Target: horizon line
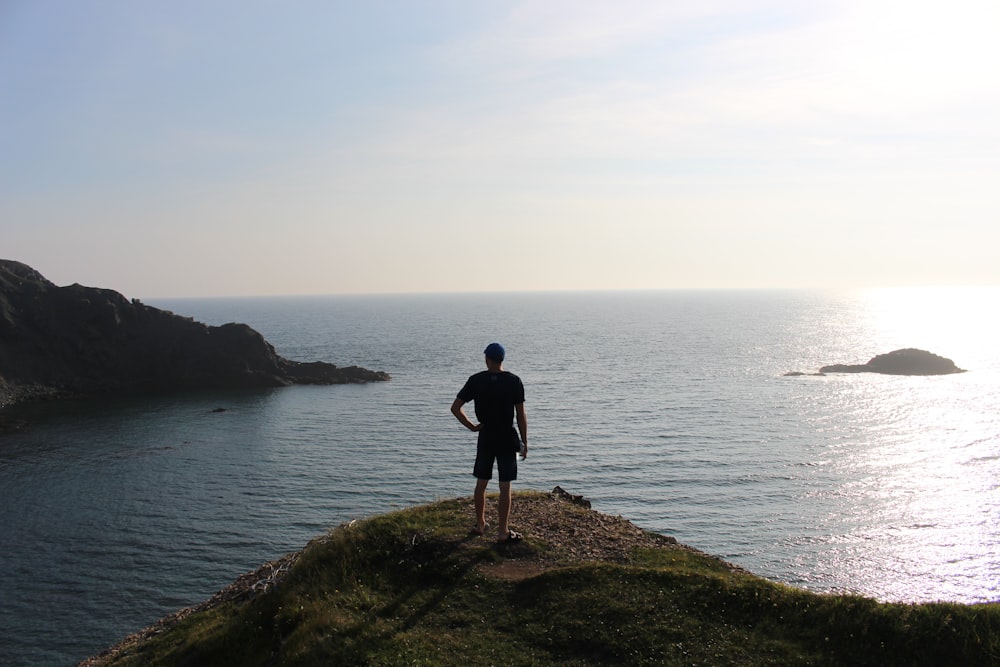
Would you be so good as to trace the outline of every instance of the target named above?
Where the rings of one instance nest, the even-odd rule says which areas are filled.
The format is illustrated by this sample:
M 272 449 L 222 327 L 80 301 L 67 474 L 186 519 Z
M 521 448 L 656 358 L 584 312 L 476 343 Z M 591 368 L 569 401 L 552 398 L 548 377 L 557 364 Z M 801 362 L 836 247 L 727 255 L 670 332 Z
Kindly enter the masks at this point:
M 476 290 L 337 292 L 241 294 L 184 295 L 141 297 L 139 301 L 217 299 L 308 298 L 357 297 L 395 297 L 521 295 L 616 294 L 704 292 L 864 292 L 884 290 L 949 290 L 992 289 L 999 288 L 1000 284 L 912 284 L 904 285 L 807 286 L 803 287 L 781 286 L 761 286 L 741 287 L 737 286 L 697 287 L 615 288 L 580 288 L 504 290 Z

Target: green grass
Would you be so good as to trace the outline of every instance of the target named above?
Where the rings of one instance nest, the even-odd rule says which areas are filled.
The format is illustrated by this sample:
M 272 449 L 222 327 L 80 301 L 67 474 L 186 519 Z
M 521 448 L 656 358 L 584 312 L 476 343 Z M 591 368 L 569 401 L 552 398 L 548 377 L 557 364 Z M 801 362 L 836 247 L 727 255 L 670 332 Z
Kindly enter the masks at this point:
M 290 572 L 275 588 L 246 602 L 222 604 L 190 616 L 163 633 L 106 663 L 116 665 L 435 665 L 807 665 L 1000 665 L 1000 605 L 882 604 L 861 597 L 818 595 L 733 571 L 716 559 L 692 551 L 665 548 L 637 553 L 630 565 L 570 561 L 521 582 L 486 575 L 483 568 L 509 558 L 528 559 L 550 553 L 541 536 L 531 536 L 509 553 L 482 539 L 468 539 L 468 505 L 457 499 L 388 514 L 339 529 L 308 546 Z

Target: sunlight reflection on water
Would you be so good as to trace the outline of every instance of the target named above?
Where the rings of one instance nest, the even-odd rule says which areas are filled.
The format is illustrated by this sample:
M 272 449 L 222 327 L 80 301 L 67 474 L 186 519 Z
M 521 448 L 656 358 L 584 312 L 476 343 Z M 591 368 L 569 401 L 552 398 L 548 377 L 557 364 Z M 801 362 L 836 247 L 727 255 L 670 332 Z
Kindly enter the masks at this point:
M 1000 499 L 997 490 L 1000 423 L 995 413 L 981 410 L 982 404 L 997 405 L 996 388 L 983 386 L 972 374 L 927 378 L 853 376 L 843 378 L 844 403 L 854 405 L 858 433 L 845 444 L 852 450 L 840 460 L 847 483 L 845 507 L 855 518 L 844 522 L 843 546 L 832 551 L 839 556 L 837 566 L 856 573 L 858 590 L 883 599 L 910 600 L 951 599 L 978 601 L 1000 599 L 1000 571 L 994 559 L 983 555 L 1000 552 L 995 513 Z

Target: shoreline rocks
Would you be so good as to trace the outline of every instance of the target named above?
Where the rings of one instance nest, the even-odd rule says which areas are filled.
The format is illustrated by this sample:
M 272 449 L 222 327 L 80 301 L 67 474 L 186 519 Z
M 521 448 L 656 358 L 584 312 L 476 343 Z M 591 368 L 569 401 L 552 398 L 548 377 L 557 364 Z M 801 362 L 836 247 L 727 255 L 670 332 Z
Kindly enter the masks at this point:
M 247 325 L 235 323 L 211 326 L 128 299 L 113 290 L 73 285 L 60 288 L 23 263 L 0 259 L 0 407 L 31 401 L 102 394 L 285 386 L 293 384 L 348 384 L 390 380 L 389 374 L 353 366 L 341 367 L 325 362 L 296 362 L 280 357 L 262 335 Z

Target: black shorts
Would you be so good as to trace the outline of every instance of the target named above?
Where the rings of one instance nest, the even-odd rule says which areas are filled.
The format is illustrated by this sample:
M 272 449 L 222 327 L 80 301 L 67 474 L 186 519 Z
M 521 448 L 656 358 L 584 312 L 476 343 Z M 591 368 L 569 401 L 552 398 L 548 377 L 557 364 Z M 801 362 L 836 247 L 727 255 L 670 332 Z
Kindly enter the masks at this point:
M 478 445 L 473 474 L 477 479 L 486 480 L 492 479 L 493 464 L 496 460 L 499 482 L 505 482 L 517 480 L 517 452 L 497 452 L 493 447 Z

